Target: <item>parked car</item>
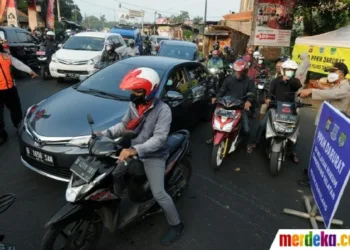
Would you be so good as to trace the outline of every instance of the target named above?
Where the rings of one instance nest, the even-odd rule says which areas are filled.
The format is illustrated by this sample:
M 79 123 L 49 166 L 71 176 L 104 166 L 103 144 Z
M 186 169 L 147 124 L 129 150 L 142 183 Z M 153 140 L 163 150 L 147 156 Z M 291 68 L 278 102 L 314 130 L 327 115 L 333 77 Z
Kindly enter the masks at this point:
M 162 44 L 158 53 L 158 56 L 162 56 L 181 59 L 186 60 L 197 61 L 198 59 L 198 49 L 197 45 L 191 42 L 183 41 L 170 40 L 168 41 L 162 41 Z
M 20 28 L 14 27 L 0 27 L 0 37 L 7 40 L 10 48 L 11 55 L 12 55 L 30 67 L 34 69 L 38 67 L 38 62 L 36 53 L 40 47 L 40 43 L 32 34 L 25 30 Z
M 128 107 L 130 92 L 120 90 L 118 86 L 123 78 L 130 70 L 140 67 L 150 67 L 157 71 L 160 77 L 161 81 L 156 97 L 166 102 L 172 108 L 173 121 L 171 127 L 172 132 L 181 129 L 187 129 L 192 127 L 201 119 L 212 119 L 209 107 L 210 103 L 208 78 L 209 74 L 205 66 L 199 63 L 171 58 L 148 56 L 142 56 L 121 60 L 97 72 L 83 81 L 59 92 L 35 105 L 31 106 L 27 111 L 22 125 L 19 130 L 21 159 L 25 166 L 45 176 L 62 181 L 67 181 L 70 177 L 70 167 L 77 157 L 88 155 L 87 144 L 91 134 L 90 126 L 86 121 L 86 115 L 91 114 L 95 122 L 94 127 L 95 131 L 102 131 L 121 121 Z
M 116 43 L 118 48 L 117 49 L 118 53 L 122 53 L 122 50 L 126 49 L 126 45 L 124 39 L 118 34 L 99 32 L 83 32 L 75 35 L 68 39 L 64 45 L 58 45 L 61 47 L 52 57 L 50 65 L 50 74 L 60 82 L 65 78 L 79 79 L 80 76 L 88 76 L 93 69 L 94 71 L 94 66 L 100 59 L 105 46 L 104 45 L 106 40 L 110 40 Z
M 160 42 L 164 40 L 171 40 L 171 38 L 169 37 L 163 36 L 159 36 L 153 35 L 150 37 L 152 49 L 151 52 L 152 55 L 157 55 L 158 52 L 160 47 Z

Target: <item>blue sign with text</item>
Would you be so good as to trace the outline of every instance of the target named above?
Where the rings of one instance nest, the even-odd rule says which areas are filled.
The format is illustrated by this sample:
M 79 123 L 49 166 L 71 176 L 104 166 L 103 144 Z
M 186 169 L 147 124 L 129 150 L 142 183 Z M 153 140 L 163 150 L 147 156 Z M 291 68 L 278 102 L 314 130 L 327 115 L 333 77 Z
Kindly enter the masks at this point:
M 309 171 L 310 185 L 315 201 L 324 220 L 325 226 L 326 228 L 330 228 L 331 222 L 337 209 L 343 193 L 349 179 L 350 173 L 350 158 L 348 154 L 350 154 L 350 140 L 347 139 L 350 135 L 350 119 L 343 114 L 328 103 L 324 102 L 315 135 L 311 154 Z

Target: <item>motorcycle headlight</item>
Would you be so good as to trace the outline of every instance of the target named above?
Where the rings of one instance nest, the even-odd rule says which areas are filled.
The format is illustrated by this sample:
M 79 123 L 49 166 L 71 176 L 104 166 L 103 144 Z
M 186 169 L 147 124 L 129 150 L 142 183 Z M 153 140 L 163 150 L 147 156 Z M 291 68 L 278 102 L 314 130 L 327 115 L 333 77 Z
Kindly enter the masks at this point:
M 293 127 L 291 127 L 286 124 L 285 124 L 278 122 L 274 122 L 274 127 L 277 132 L 282 133 L 289 133 L 293 132 Z
M 264 89 L 264 85 L 262 84 L 258 84 L 258 89 Z
M 81 190 L 83 189 L 84 185 L 81 186 L 75 187 L 73 187 L 69 186 L 66 190 L 66 200 L 69 202 L 75 202 L 80 194 Z
M 215 74 L 218 70 L 215 68 L 210 68 L 209 71 L 210 73 Z
M 57 63 L 58 62 L 57 58 L 56 53 L 52 55 L 51 60 L 52 61 Z
M 67 144 L 67 145 L 71 145 L 85 148 L 88 147 L 88 143 L 91 137 L 92 136 L 83 136 L 81 137 L 76 137 L 71 139 Z

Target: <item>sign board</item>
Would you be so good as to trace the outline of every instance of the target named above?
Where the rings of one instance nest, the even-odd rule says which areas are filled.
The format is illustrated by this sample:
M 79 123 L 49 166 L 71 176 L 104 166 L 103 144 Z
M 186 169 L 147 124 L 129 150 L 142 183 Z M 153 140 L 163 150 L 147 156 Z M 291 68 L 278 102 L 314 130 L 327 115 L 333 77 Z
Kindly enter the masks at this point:
M 318 125 L 316 131 L 310 159 L 309 176 L 311 188 L 314 198 L 320 213 L 323 217 L 326 228 L 330 228 L 331 222 L 337 209 L 345 188 L 348 182 L 350 174 L 350 157 L 348 157 L 350 150 L 350 140 L 346 137 L 350 136 L 350 119 L 325 101 L 322 108 Z
M 144 16 L 144 12 L 143 11 L 129 10 L 129 17 L 132 18 L 138 17 L 142 17 Z
M 291 32 L 293 25 L 293 18 L 292 13 L 296 4 L 296 0 L 282 0 L 278 1 L 274 0 L 256 0 L 256 6 L 255 15 L 253 16 L 255 25 L 254 36 L 252 37 L 253 45 L 265 46 L 280 47 L 289 47 L 291 38 Z
M 120 12 L 119 15 L 119 23 L 121 24 L 125 24 L 129 21 L 130 17 L 129 18 L 129 13 L 125 12 Z

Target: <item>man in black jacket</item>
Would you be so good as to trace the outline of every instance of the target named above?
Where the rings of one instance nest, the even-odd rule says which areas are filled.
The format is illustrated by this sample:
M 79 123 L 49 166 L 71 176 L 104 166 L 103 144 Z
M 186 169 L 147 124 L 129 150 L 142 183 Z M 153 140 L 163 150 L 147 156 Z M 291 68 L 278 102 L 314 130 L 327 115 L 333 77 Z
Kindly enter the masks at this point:
M 300 80 L 294 77 L 298 66 L 296 62 L 291 60 L 287 60 L 281 65 L 282 71 L 282 75 L 276 78 L 271 82 L 270 89 L 267 99 L 266 98 L 265 102 L 268 107 L 272 99 L 273 100 L 284 102 L 295 102 L 296 94 L 298 90 L 302 87 Z M 256 142 L 259 143 L 262 133 L 265 129 L 267 124 L 269 115 L 269 111 L 267 111 L 259 126 L 256 137 Z M 299 160 L 296 153 L 296 144 L 293 144 L 293 151 L 292 155 L 294 163 L 298 164 Z M 256 144 L 250 145 L 253 149 L 256 145 Z
M 237 98 L 237 99 L 241 99 L 249 93 L 256 93 L 255 83 L 248 77 L 246 72 L 248 64 L 245 60 L 239 59 L 234 63 L 233 68 L 235 74 L 227 77 L 224 81 L 221 88 L 218 93 L 216 98 L 220 98 L 226 96 L 233 96 Z M 249 144 L 250 133 L 248 113 L 246 112 L 250 111 L 252 104 L 254 100 L 254 97 L 247 97 L 242 114 L 242 125 L 245 135 L 249 137 L 248 142 Z M 213 139 L 207 140 L 207 144 L 212 144 Z M 213 102 L 216 100 L 214 97 Z

